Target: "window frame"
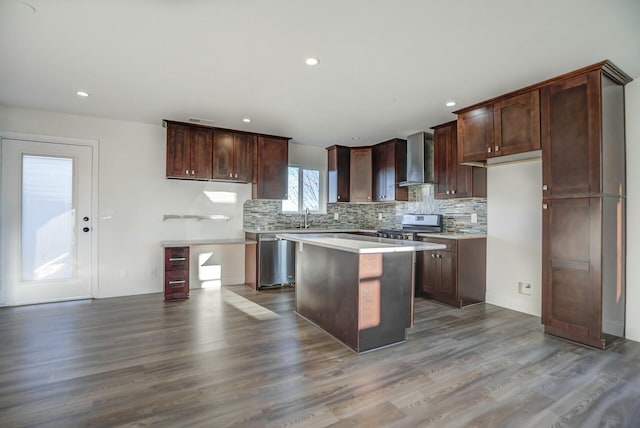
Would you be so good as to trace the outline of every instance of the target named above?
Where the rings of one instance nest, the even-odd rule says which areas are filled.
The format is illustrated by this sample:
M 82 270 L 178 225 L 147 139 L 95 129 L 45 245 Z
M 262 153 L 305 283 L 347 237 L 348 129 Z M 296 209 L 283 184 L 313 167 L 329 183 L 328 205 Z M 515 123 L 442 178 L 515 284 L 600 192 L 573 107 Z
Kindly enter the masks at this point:
M 282 201 L 280 208 L 282 214 L 304 214 L 304 207 L 302 206 L 304 198 L 302 193 L 303 191 L 303 183 L 304 171 L 317 171 L 319 176 L 318 183 L 318 210 L 309 210 L 309 213 L 314 214 L 326 214 L 326 176 L 325 172 L 318 168 L 294 164 L 289 164 L 287 167 L 287 177 L 289 168 L 298 168 L 298 186 L 299 192 L 298 203 L 298 207 L 297 211 L 285 210 L 284 207 L 285 200 Z M 287 187 L 289 184 L 287 181 Z

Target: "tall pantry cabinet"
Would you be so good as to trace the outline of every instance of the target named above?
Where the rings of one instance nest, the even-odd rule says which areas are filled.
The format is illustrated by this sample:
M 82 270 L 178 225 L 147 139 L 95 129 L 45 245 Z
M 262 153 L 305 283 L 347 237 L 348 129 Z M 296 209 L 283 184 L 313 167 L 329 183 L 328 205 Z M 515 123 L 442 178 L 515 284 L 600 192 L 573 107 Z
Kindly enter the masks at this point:
M 609 62 L 605 61 L 566 75 L 540 89 L 541 117 L 541 136 L 543 163 L 542 319 L 546 333 L 602 349 L 618 337 L 624 337 L 625 313 L 625 216 L 626 206 L 624 98 L 624 85 L 632 79 Z

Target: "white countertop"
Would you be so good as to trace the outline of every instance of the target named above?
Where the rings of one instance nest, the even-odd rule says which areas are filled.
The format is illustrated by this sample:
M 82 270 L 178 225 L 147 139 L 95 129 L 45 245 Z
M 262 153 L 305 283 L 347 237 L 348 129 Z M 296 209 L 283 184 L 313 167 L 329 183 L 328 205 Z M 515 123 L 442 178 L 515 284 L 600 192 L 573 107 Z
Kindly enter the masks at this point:
M 428 243 L 416 241 L 398 240 L 357 235 L 345 233 L 298 233 L 294 234 L 282 233 L 276 237 L 304 244 L 312 245 L 349 252 L 363 254 L 401 252 L 428 251 L 445 249 L 446 245 Z
M 261 234 L 266 233 L 292 233 L 296 234 L 319 233 L 352 233 L 357 232 L 372 233 L 376 233 L 376 230 L 369 230 L 350 228 L 352 229 L 338 228 L 308 228 L 306 229 L 302 228 L 280 229 L 262 229 L 244 229 L 244 232 L 249 233 Z
M 486 238 L 486 234 L 457 233 L 451 232 L 446 232 L 442 233 L 418 233 L 417 237 L 432 238 L 449 239 L 456 240 L 467 239 L 471 239 Z
M 187 247 L 194 246 L 217 245 L 239 245 L 256 244 L 256 241 L 252 240 L 248 240 L 243 238 L 231 238 L 227 239 L 212 239 L 190 240 L 184 240 L 162 241 L 160 243 L 161 247 Z

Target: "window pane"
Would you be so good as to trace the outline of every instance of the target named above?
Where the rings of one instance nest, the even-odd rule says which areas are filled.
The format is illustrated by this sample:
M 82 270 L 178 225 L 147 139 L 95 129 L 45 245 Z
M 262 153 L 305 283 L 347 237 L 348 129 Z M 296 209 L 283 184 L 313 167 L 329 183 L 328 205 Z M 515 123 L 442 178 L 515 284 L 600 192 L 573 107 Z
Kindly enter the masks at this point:
M 295 167 L 288 167 L 288 199 L 283 201 L 282 206 L 282 211 L 299 211 L 299 168 Z
M 75 275 L 73 263 L 75 251 L 73 197 L 73 160 L 68 158 L 43 157 L 25 155 L 23 159 L 22 196 L 22 228 L 21 232 L 22 264 L 22 281 L 70 279 Z
M 319 171 L 315 170 L 303 170 L 303 209 L 307 208 L 312 211 L 319 211 Z

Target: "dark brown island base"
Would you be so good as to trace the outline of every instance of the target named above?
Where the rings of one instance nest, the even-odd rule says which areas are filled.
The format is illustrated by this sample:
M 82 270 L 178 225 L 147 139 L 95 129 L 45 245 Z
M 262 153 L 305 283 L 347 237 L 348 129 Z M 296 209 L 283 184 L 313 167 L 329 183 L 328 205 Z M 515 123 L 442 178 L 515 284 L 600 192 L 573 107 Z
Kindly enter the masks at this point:
M 400 343 L 406 341 L 406 331 L 412 324 L 414 286 L 414 252 L 444 249 L 445 245 L 370 237 L 347 234 L 282 234 L 278 237 L 296 242 L 296 312 L 356 352 L 361 353 Z

